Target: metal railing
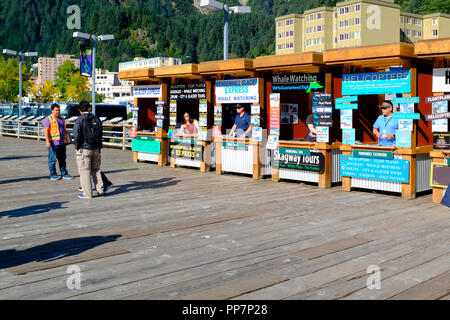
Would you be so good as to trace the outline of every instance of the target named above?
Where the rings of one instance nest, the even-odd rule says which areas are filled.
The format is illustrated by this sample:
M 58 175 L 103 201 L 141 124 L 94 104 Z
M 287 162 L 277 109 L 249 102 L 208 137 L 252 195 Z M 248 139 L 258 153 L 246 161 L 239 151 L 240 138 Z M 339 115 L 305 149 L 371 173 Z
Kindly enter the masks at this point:
M 43 120 L 16 120 L 0 119 L 0 136 L 11 136 L 19 138 L 27 138 L 39 140 L 45 140 L 44 133 Z M 128 123 L 109 123 L 106 121 L 102 123 L 103 129 L 103 145 L 109 147 L 117 147 L 123 150 L 131 149 L 131 140 L 130 135 L 131 125 Z M 66 126 L 67 130 L 71 135 L 74 123 L 73 122 L 66 121 Z

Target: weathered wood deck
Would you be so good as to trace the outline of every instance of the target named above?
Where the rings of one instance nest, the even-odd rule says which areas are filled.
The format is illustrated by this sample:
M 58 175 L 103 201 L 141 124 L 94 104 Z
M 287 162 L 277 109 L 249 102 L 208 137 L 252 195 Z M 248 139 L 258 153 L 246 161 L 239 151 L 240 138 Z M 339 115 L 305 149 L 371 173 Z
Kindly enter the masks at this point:
M 51 182 L 48 178 L 46 149 L 42 142 L 2 137 L 0 145 L 0 299 L 450 299 L 450 209 L 431 202 L 431 194 L 407 202 L 399 197 L 366 192 L 343 192 L 340 187 L 319 190 L 316 186 L 287 182 L 274 183 L 267 179 L 255 181 L 248 177 L 227 174 L 201 173 L 195 169 L 162 167 L 146 163 L 133 164 L 131 152 L 109 149 L 104 149 L 102 167 L 115 186 L 106 196 L 87 200 L 76 198 L 79 180 L 72 145 L 68 149 L 68 167 L 75 180 Z M 381 289 L 369 290 L 366 286 L 370 264 L 381 267 Z M 81 270 L 81 289 L 67 289 L 68 265 L 78 265 Z

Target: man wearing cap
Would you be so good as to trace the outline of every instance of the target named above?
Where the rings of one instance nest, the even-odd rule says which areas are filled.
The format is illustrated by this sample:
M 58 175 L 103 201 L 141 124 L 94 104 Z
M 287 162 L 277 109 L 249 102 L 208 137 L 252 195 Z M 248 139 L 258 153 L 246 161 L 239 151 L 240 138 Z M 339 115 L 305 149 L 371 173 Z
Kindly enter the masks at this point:
M 373 132 L 377 137 L 379 142 L 379 146 L 395 146 L 396 141 L 395 134 L 398 129 L 398 119 L 393 119 L 393 104 L 389 101 L 385 100 L 380 107 L 382 111 L 382 115 L 379 116 L 373 126 Z
M 234 119 L 234 124 L 230 131 L 230 132 L 227 137 L 232 137 L 234 132 L 236 132 L 236 137 L 241 138 L 246 138 L 250 136 L 251 126 L 251 118 L 249 114 L 245 112 L 243 105 L 237 104 L 236 107 L 237 116 Z

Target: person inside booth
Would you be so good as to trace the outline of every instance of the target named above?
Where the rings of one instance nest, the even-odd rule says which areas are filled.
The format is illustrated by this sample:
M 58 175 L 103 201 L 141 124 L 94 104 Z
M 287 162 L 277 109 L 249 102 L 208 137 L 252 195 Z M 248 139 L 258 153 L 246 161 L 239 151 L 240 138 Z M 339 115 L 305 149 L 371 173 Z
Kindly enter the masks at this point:
M 194 137 L 198 136 L 199 128 L 199 124 L 197 120 L 191 118 L 190 114 L 186 112 L 184 115 L 184 118 L 181 125 L 179 130 L 177 136 L 194 136 Z
M 316 127 L 313 120 L 313 114 L 309 114 L 306 119 L 307 131 L 305 136 L 304 141 L 312 142 L 316 142 L 316 136 L 317 132 Z
M 378 146 L 395 146 L 396 143 L 395 134 L 398 129 L 398 119 L 393 119 L 393 106 L 392 102 L 385 100 L 380 107 L 382 111 L 382 115 L 379 116 L 373 126 L 373 132 L 378 139 Z
M 236 133 L 236 137 L 239 138 L 249 138 L 252 127 L 251 124 L 251 118 L 249 114 L 244 110 L 244 106 L 238 104 L 235 106 L 237 114 L 235 118 L 234 119 L 234 124 L 229 133 L 226 137 L 233 137 L 233 134 Z

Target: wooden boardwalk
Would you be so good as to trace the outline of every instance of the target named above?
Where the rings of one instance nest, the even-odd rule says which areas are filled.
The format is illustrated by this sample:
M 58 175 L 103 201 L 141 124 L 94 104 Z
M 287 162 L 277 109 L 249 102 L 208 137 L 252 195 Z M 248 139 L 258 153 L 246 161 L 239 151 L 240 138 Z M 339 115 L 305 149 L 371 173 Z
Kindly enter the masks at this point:
M 104 148 L 102 167 L 115 186 L 106 196 L 82 201 L 76 197 L 79 181 L 72 145 L 68 149 L 68 169 L 76 179 L 52 182 L 48 179 L 47 158 L 44 142 L 0 137 L 0 299 L 319 299 L 450 299 L 450 209 L 431 202 L 431 194 L 407 201 L 395 196 L 366 192 L 343 192 L 339 186 L 324 190 L 311 185 L 289 182 L 274 183 L 267 179 L 255 181 L 248 177 L 229 174 L 201 173 L 195 169 L 162 167 L 147 163 L 132 163 L 130 152 Z M 81 269 L 81 289 L 68 289 L 68 267 L 73 265 Z M 380 267 L 381 288 L 369 290 L 367 268 L 372 265 Z

